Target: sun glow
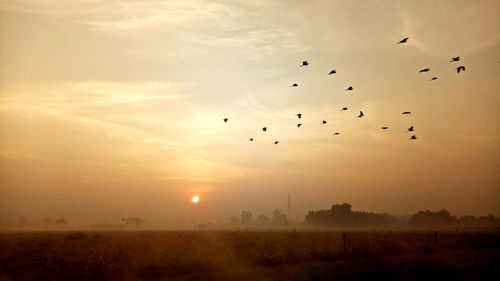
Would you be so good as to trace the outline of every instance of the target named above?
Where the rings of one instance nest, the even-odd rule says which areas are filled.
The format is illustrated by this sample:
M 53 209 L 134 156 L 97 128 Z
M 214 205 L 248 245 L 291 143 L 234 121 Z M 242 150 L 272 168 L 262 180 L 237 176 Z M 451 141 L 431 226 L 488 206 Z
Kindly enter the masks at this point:
M 191 199 L 191 200 L 194 204 L 198 204 L 200 200 L 200 198 L 196 195 L 194 195 Z

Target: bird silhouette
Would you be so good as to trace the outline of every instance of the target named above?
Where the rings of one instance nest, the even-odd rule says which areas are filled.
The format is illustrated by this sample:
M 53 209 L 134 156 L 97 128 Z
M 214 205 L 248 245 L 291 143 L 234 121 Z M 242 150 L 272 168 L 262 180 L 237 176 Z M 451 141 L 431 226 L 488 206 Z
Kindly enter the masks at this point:
M 299 118 L 297 119 L 301 119 L 302 115 L 303 114 L 299 113 L 295 115 Z
M 254 140 L 255 139 L 251 138 L 248 140 L 253 142 Z
M 296 125 L 298 126 L 296 127 L 300 128 L 302 124 L 300 123 Z
M 452 57 L 450 61 L 451 62 L 456 62 L 460 60 L 460 56 L 456 56 L 458 57 Z
M 341 111 L 345 111 L 349 109 L 347 107 L 343 107 L 341 110 Z
M 415 140 L 418 138 L 414 135 L 413 134 L 410 138 L 410 140 Z
M 389 128 L 386 126 L 381 127 L 382 130 L 387 130 Z
M 280 141 L 274 141 L 274 143 L 276 146 L 279 142 Z
M 462 71 L 465 71 L 465 66 L 460 66 L 456 68 L 458 74 L 459 73 Z
M 425 69 L 422 69 L 418 72 L 420 73 L 427 72 L 431 69 L 429 68 L 423 68 Z
M 224 118 L 223 121 L 227 123 L 228 122 L 228 118 Z
M 328 75 L 336 74 L 336 70 L 331 70 Z
M 411 126 L 408 128 L 408 132 L 413 132 L 414 130 L 414 126 Z
M 360 113 L 358 116 L 360 118 L 364 116 L 364 114 L 361 110 Z
M 290 86 L 292 87 L 298 87 L 298 85 L 299 84 L 295 83 Z
M 439 78 L 435 77 L 432 77 L 429 81 L 437 80 Z
M 327 121 L 323 120 L 321 124 L 321 125 L 326 124 L 327 124 Z
M 401 113 L 403 114 L 401 115 L 408 115 L 412 113 L 410 111 L 406 111 Z
M 263 127 L 262 129 L 265 133 L 267 131 L 267 127 Z
M 339 135 L 340 133 L 339 132 L 335 132 L 334 135 Z
M 309 64 L 309 62 L 307 61 L 303 61 L 301 67 L 304 66 L 308 66 Z
M 346 90 L 347 91 L 352 91 L 353 90 L 353 86 L 349 86 Z
M 400 41 L 396 43 L 398 44 L 402 44 L 407 42 L 409 38 L 408 37 L 403 39 Z

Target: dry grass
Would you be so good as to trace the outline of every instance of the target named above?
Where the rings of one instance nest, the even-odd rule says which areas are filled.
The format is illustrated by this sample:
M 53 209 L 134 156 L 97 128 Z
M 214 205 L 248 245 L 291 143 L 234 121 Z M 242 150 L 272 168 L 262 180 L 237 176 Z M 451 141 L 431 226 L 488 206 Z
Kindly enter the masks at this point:
M 393 271 L 399 277 L 407 271 L 400 272 L 401 268 L 414 269 L 418 271 L 421 266 L 455 271 L 467 268 L 481 272 L 489 265 L 483 261 L 499 260 L 500 241 L 498 233 L 446 233 L 439 233 L 437 243 L 433 233 L 377 233 L 363 232 L 347 233 L 345 242 L 341 233 L 327 232 L 245 232 L 145 231 L 141 232 L 46 232 L 0 233 L 0 279 L 11 280 L 120 280 L 169 279 L 176 278 L 196 280 L 276 280 L 280 276 L 287 276 L 286 269 L 294 273 L 284 280 L 315 280 L 329 278 L 316 274 L 320 272 L 330 272 L 334 276 L 341 276 L 345 279 L 356 279 L 370 270 L 380 269 L 388 278 Z M 457 261 L 465 252 L 469 263 Z M 431 260 L 422 264 L 422 258 Z

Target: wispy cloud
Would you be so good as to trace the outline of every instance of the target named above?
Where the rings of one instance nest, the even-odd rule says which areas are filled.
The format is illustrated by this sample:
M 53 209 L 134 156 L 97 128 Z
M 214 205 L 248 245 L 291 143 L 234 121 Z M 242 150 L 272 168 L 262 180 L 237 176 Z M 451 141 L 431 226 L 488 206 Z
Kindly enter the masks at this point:
M 23 86 L 5 87 L 1 92 L 0 102 L 5 103 L 13 101 L 17 102 L 50 104 L 55 106 L 60 105 L 85 107 L 127 104 L 134 104 L 162 99 L 177 100 L 187 98 L 189 94 L 184 91 L 189 85 L 189 83 L 179 83 L 156 81 L 132 82 L 90 81 L 74 81 L 76 82 L 46 83 L 28 84 Z
M 186 96 L 179 91 L 182 86 L 162 82 L 126 83 L 95 81 L 41 85 L 37 84 L 30 87 L 24 87 L 20 89 L 12 88 L 3 89 L 0 96 L 0 111 L 9 112 L 31 116 L 48 116 L 75 123 L 85 126 L 89 126 L 104 129 L 109 136 L 137 143 L 156 145 L 180 146 L 180 143 L 143 130 L 143 129 L 129 125 L 125 122 L 119 123 L 101 118 L 88 112 L 97 107 L 114 107 L 128 105 L 134 106 L 139 104 L 157 102 L 161 100 L 178 101 Z M 139 117 L 148 112 L 135 112 Z M 135 117 L 128 115 L 131 120 Z M 179 105 L 182 103 L 174 103 Z

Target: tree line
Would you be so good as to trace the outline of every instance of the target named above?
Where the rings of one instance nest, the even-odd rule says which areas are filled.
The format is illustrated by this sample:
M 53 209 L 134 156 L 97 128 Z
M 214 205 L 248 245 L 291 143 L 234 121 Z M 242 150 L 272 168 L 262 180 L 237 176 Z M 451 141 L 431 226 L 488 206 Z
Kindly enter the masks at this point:
M 308 213 L 305 218 L 307 224 L 314 225 L 337 226 L 349 227 L 356 226 L 369 226 L 373 227 L 378 226 L 403 225 L 420 228 L 425 227 L 491 227 L 497 228 L 500 227 L 500 219 L 492 215 L 478 217 L 469 215 L 459 217 L 452 215 L 446 210 L 433 211 L 427 210 L 420 211 L 412 215 L 407 220 L 385 213 L 380 213 L 353 211 L 351 205 L 347 203 L 335 204 L 329 209 L 325 210 L 313 210 Z
M 283 213 L 280 209 L 275 209 L 272 213 L 271 217 L 264 215 L 258 215 L 255 220 L 252 220 L 253 216 L 253 212 L 246 210 L 242 211 L 239 217 L 238 216 L 234 216 L 230 218 L 230 224 L 235 225 L 247 225 L 253 223 L 260 225 L 272 225 L 270 224 L 279 225 L 285 225 L 288 223 L 288 219 L 287 215 Z

